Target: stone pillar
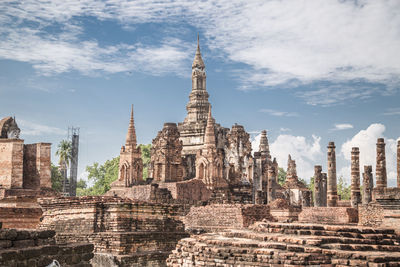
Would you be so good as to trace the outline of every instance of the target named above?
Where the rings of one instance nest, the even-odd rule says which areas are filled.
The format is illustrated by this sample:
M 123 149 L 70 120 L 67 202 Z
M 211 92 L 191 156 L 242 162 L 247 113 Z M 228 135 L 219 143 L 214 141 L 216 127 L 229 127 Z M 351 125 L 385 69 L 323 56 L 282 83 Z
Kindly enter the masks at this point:
M 351 205 L 353 208 L 357 208 L 359 203 L 361 203 L 360 184 L 360 175 L 359 154 L 359 148 L 357 147 L 353 147 L 351 153 Z
M 321 203 L 323 207 L 326 207 L 327 205 L 327 173 L 322 173 L 321 188 Z
M 399 187 L 400 189 L 400 139 L 397 144 L 397 187 Z
M 382 138 L 378 138 L 376 146 L 377 153 L 376 160 L 376 187 L 379 188 L 386 188 L 387 186 L 386 162 L 385 153 L 385 146 L 384 139 Z
M 263 191 L 259 190 L 255 191 L 254 205 L 255 204 L 264 204 L 264 200 L 263 195 L 264 197 Z
M 337 190 L 336 166 L 335 146 L 334 142 L 329 142 L 327 156 L 328 161 L 328 165 L 327 196 L 327 206 L 330 207 L 336 207 L 338 199 Z
M 307 191 L 309 190 L 305 191 L 302 191 L 302 207 L 310 207 L 311 205 L 311 191 Z
M 277 184 L 279 183 L 278 178 L 279 168 L 276 158 L 274 158 L 272 164 L 273 169 L 274 167 L 275 177 L 275 183 Z
M 317 164 L 314 168 L 314 206 L 317 207 L 321 207 L 322 205 L 322 172 L 322 166 L 318 165 Z
M 364 166 L 363 181 L 363 193 L 362 204 L 366 205 L 367 204 L 372 201 L 373 180 L 372 170 L 372 166 L 370 165 L 366 166 Z
M 275 199 L 275 191 L 276 175 L 277 177 L 274 166 L 270 166 L 268 169 L 268 181 L 267 198 L 267 202 L 270 203 L 274 201 Z

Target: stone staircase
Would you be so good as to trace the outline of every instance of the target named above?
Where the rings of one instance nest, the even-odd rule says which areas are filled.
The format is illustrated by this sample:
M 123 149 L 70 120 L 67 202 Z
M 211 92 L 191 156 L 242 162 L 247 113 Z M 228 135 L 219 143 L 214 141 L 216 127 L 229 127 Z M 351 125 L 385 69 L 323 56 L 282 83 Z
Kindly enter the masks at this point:
M 258 222 L 247 229 L 231 229 L 218 233 L 210 233 L 199 235 L 194 235 L 189 238 L 181 240 L 167 261 L 167 266 L 292 266 L 290 267 L 307 265 L 330 266 L 400 266 L 400 238 L 394 230 L 352 226 L 305 224 Z

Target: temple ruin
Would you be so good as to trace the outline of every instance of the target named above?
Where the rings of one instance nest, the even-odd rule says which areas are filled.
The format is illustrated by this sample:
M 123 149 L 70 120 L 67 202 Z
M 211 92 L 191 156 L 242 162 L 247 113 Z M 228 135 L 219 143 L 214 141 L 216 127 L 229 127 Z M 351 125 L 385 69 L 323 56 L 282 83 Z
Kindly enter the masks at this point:
M 297 174 L 296 158 L 288 155 L 286 177 L 283 176 L 270 148 L 266 129 L 261 131 L 259 148 L 252 148 L 249 134 L 242 125 L 236 124 L 228 129 L 215 122 L 206 86 L 206 74 L 198 40 L 192 68 L 192 85 L 185 119 L 182 123 L 166 122 L 152 141 L 148 178 L 144 181 L 142 155 L 137 139 L 132 105 L 125 143 L 121 148 L 117 180 L 111 183 L 111 189 L 102 196 L 67 197 L 59 195 L 51 189 L 50 143 L 24 144 L 15 118 L 7 117 L 0 121 L 0 266 L 47 266 L 55 259 L 65 266 L 90 266 L 101 267 L 132 266 L 299 266 L 400 266 L 400 139 L 397 143 L 397 187 L 388 187 L 384 138 L 378 138 L 376 146 L 375 187 L 372 166 L 360 166 L 360 149 L 354 146 L 351 151 L 351 201 L 340 199 L 338 194 L 335 143 L 329 142 L 327 148 L 327 163 L 325 173 L 321 164 L 314 166 L 313 188 L 309 188 Z

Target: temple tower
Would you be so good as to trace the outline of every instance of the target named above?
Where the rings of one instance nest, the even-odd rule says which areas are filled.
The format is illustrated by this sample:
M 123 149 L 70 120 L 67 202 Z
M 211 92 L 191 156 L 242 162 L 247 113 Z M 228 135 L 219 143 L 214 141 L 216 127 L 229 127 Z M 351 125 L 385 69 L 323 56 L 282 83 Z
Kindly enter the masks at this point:
M 151 158 L 149 172 L 151 177 L 153 178 L 153 182 L 175 182 L 182 181 L 184 177 L 184 171 L 181 154 L 182 148 L 182 144 L 179 138 L 179 134 L 176 123 L 165 123 L 162 130 L 158 132 L 157 137 L 152 141 L 151 154 Z
M 211 114 L 211 105 L 209 109 L 206 129 L 205 134 L 204 143 L 202 149 L 197 152 L 196 159 L 196 178 L 202 180 L 207 187 L 212 190 L 219 188 L 226 188 L 228 185 L 226 181 L 223 177 L 223 153 L 217 149 L 216 143 L 216 139 L 214 133 L 214 126 L 215 122 Z
M 322 166 L 318 165 L 314 166 L 314 206 L 317 207 L 322 207 L 322 184 Z
M 187 113 L 186 117 L 183 122 L 178 124 L 178 128 L 180 135 L 180 139 L 182 142 L 182 154 L 186 168 L 186 179 L 193 178 L 195 177 L 196 173 L 195 165 L 197 152 L 202 149 L 204 142 L 204 138 L 210 104 L 208 99 L 209 95 L 206 88 L 206 78 L 205 65 L 200 51 L 199 36 L 197 42 L 197 47 L 192 67 L 192 88 L 189 97 L 189 101 L 186 107 Z M 217 148 L 224 148 L 224 142 L 228 129 L 222 127 L 218 124 L 214 123 L 214 133 L 216 137 L 216 144 Z
M 286 183 L 293 183 L 298 181 L 296 166 L 295 160 L 292 160 L 291 156 L 289 153 L 288 159 L 288 163 Z
M 192 88 L 189 97 L 189 101 L 186 107 L 187 115 L 183 122 L 184 123 L 179 123 L 178 128 L 180 132 L 180 138 L 183 143 L 183 155 L 196 154 L 197 150 L 201 149 L 204 141 L 205 128 L 207 123 L 208 113 L 210 105 L 209 100 L 208 102 L 209 95 L 206 89 L 206 76 L 205 67 L 200 50 L 199 37 L 197 40 L 197 48 L 192 66 Z
M 360 174 L 359 153 L 359 148 L 357 147 L 353 147 L 351 153 L 351 206 L 356 209 L 361 202 L 360 185 Z
M 133 112 L 133 104 L 131 110 L 131 115 L 127 133 L 125 146 L 121 146 L 120 157 L 119 170 L 118 179 L 111 184 L 111 187 L 130 187 L 140 182 L 143 178 L 143 164 L 141 156 L 141 150 L 139 146 L 137 146 L 136 134 L 135 130 Z
M 372 170 L 372 166 L 370 165 L 366 166 L 364 166 L 363 181 L 363 193 L 362 204 L 367 204 L 372 201 L 373 180 Z
M 376 188 L 386 188 L 387 186 L 387 181 L 386 164 L 385 149 L 385 145 L 384 138 L 378 138 L 376 146 L 377 151 L 376 160 Z
M 400 139 L 397 144 L 397 187 L 399 187 L 400 189 Z
M 328 162 L 328 166 L 327 187 L 327 206 L 330 207 L 336 207 L 338 199 L 337 190 L 336 166 L 335 146 L 334 142 L 329 142 L 327 156 Z
M 265 130 L 264 129 L 261 133 L 261 135 L 259 147 L 259 152 L 260 152 L 262 157 L 267 159 L 271 160 L 270 150 L 269 149 L 269 145 L 267 137 L 267 131 Z

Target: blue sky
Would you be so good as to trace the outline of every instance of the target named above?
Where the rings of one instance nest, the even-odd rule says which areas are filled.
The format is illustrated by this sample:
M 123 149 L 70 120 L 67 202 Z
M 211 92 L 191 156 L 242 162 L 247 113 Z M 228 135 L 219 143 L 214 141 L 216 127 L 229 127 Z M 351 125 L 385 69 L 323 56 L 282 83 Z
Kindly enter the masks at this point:
M 139 143 L 150 143 L 165 122 L 181 122 L 186 114 L 185 107 L 191 87 L 190 75 L 196 44 L 196 34 L 200 34 L 201 48 L 207 71 L 207 87 L 216 121 L 227 128 L 236 122 L 252 133 L 253 144 L 257 148 L 258 132 L 267 128 L 272 154 L 285 169 L 289 152 L 297 163 L 299 176 L 308 179 L 313 173 L 313 165 L 321 164 L 326 172 L 326 147 L 329 141 L 335 141 L 337 148 L 338 174 L 350 179 L 349 159 L 351 147 L 357 145 L 361 151 L 361 164 L 375 164 L 375 143 L 377 137 L 385 137 L 387 142 L 387 160 L 390 186 L 395 184 L 395 141 L 400 137 L 400 1 L 339 1 L 335 0 L 319 1 L 255 1 L 124 1 L 120 0 L 92 1 L 7 1 L 0 2 L 0 117 L 15 115 L 27 143 L 44 141 L 53 143 L 53 153 L 60 139 L 66 138 L 66 129 L 72 125 L 81 128 L 79 175 L 84 178 L 85 165 L 104 161 L 118 155 L 127 130 L 130 105 L 134 104 L 137 135 Z

